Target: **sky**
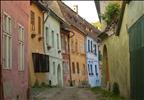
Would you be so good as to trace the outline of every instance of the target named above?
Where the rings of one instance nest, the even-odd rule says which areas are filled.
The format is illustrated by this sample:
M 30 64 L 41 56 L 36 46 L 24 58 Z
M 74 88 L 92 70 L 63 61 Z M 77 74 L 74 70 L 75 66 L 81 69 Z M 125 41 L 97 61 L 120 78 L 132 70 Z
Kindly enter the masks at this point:
M 71 8 L 74 6 L 72 5 L 78 5 L 78 14 L 83 18 L 89 22 L 91 23 L 92 22 L 98 22 L 99 21 L 96 9 L 94 1 L 62 1 Z

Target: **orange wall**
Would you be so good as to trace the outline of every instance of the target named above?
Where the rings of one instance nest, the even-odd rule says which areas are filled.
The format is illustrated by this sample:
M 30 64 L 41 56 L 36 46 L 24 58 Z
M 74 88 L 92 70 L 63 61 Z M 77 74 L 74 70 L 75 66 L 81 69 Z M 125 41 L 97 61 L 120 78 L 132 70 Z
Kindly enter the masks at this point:
M 29 36 L 28 40 L 29 38 L 29 57 L 28 55 L 29 61 L 29 85 L 32 86 L 34 85 L 36 79 L 39 79 L 37 80 L 41 81 L 45 79 L 45 75 L 44 75 L 41 73 L 38 74 L 34 73 L 34 71 L 32 59 L 32 53 L 41 53 L 43 54 L 44 53 L 43 38 L 40 42 L 39 39 L 39 37 L 43 37 L 43 24 L 44 26 L 43 21 L 43 14 L 41 10 L 34 4 L 32 2 L 30 9 L 32 11 L 35 13 L 35 31 L 32 31 L 31 27 L 31 23 L 30 24 L 29 22 L 30 28 L 30 32 L 28 38 Z M 38 33 L 38 17 L 41 17 L 41 34 Z M 36 36 L 33 38 L 31 38 L 31 34 L 34 33 Z M 29 17 L 30 19 L 31 17 L 31 16 Z M 30 20 L 30 22 L 31 22 L 31 18 Z
M 85 46 L 84 48 L 85 44 L 85 37 L 83 33 L 82 33 L 78 30 L 73 27 L 73 31 L 74 35 L 71 39 L 70 37 L 70 58 L 71 66 L 72 80 L 75 80 L 75 85 L 78 86 L 80 85 L 81 81 L 87 81 L 86 65 L 86 59 Z M 73 72 L 72 66 L 72 62 L 76 63 L 75 64 L 75 75 Z M 78 61 L 79 65 L 80 72 L 78 75 L 77 70 L 77 64 L 76 64 Z M 74 38 L 74 48 L 72 51 L 72 38 Z M 78 41 L 78 49 L 76 52 L 76 38 Z M 81 49 L 83 45 L 83 52 L 81 52 Z M 85 67 L 83 65 L 84 63 Z M 71 34 L 72 36 L 72 33 Z M 84 72 L 86 73 L 83 73 Z

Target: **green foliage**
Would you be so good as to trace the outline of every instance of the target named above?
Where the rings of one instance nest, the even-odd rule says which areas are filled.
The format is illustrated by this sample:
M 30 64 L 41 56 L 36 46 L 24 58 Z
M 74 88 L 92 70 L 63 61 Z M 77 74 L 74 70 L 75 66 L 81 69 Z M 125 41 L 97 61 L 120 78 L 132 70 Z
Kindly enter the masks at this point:
M 120 94 L 119 87 L 118 83 L 114 82 L 113 87 L 113 92 L 115 95 L 119 95 Z
M 97 99 L 102 100 L 125 100 L 124 97 L 122 97 L 118 95 L 116 95 L 113 93 L 105 90 L 100 87 L 93 87 L 95 88 L 91 88 L 91 92 L 92 91 L 98 95 L 97 98 Z
M 102 19 L 106 22 L 108 23 L 106 24 L 110 24 L 113 20 L 117 21 L 119 19 L 120 13 L 120 5 L 117 3 L 109 3 L 108 6 L 107 6 L 105 11 L 104 14 L 101 15 Z

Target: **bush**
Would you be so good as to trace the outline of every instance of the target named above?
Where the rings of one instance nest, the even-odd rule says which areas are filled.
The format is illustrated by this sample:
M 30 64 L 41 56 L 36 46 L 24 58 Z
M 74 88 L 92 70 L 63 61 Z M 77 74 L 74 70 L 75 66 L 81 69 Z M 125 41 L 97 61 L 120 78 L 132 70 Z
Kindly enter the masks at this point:
M 102 19 L 106 22 L 108 23 L 106 24 L 110 24 L 113 20 L 117 21 L 119 19 L 120 13 L 120 5 L 117 3 L 109 3 L 111 4 L 107 4 L 109 5 L 107 6 L 105 11 L 104 14 L 101 15 Z
M 118 83 L 114 82 L 113 87 L 113 94 L 118 95 L 120 94 L 119 87 Z

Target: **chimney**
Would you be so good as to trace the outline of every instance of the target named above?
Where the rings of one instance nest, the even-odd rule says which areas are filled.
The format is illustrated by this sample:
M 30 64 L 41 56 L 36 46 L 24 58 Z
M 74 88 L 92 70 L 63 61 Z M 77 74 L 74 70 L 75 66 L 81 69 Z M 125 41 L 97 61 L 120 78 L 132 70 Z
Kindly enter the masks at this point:
M 73 9 L 78 15 L 78 5 L 73 5 Z

